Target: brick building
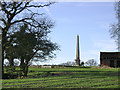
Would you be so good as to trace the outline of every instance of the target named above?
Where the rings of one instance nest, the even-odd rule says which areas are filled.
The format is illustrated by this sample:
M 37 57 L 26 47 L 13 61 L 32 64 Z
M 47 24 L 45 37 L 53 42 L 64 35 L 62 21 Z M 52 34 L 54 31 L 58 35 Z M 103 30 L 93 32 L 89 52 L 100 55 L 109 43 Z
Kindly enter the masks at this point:
M 103 66 L 116 67 L 120 67 L 120 52 L 100 52 L 100 65 Z

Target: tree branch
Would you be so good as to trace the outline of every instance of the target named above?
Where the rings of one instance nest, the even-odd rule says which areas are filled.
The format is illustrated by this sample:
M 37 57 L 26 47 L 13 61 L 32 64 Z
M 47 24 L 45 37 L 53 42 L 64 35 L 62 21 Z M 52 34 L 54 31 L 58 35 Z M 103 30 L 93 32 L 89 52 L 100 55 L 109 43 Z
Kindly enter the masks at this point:
M 30 2 L 27 2 L 24 7 L 22 7 L 20 8 L 22 9 L 15 13 L 17 14 L 23 11 L 27 6 Z
M 9 14 L 10 15 L 12 14 L 10 12 L 6 10 L 5 5 L 4 5 L 0 2 L 1 7 L 3 11 L 7 14 L 7 18 L 9 18 Z
M 34 28 L 41 26 L 35 19 L 32 19 L 32 15 L 30 18 L 26 18 L 19 20 L 17 20 L 11 23 L 11 25 L 16 23 L 23 22 L 28 23 L 30 25 L 36 27 Z M 39 25 L 36 25 L 36 26 L 32 24 L 29 22 L 28 22 L 24 20 L 31 20 L 33 22 L 31 23 L 35 22 Z
M 3 21 L 6 26 L 6 22 L 3 18 L 1 19 L 0 17 L 0 21 Z
M 36 7 L 34 8 L 38 7 L 36 8 L 42 7 L 49 6 L 55 2 L 49 2 L 48 4 L 42 5 L 30 5 L 26 7 Z
M 27 8 L 27 10 L 31 12 L 31 13 L 35 15 L 35 14 L 38 15 L 44 15 L 46 13 L 40 13 L 42 14 L 36 13 L 35 13 L 31 10 Z

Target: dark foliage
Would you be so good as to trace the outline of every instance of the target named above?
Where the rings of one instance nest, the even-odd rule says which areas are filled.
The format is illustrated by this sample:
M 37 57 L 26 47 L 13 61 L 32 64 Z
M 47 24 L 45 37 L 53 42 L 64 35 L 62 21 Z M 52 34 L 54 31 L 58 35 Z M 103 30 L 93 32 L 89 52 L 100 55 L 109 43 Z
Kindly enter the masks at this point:
M 35 57 L 40 60 L 44 60 L 49 58 L 53 58 L 55 54 L 54 53 L 53 51 L 58 50 L 58 45 L 57 47 L 56 43 L 52 43 L 47 36 L 49 32 L 50 34 L 50 30 L 54 25 L 54 23 L 53 23 L 45 17 L 45 14 L 32 11 L 32 9 L 38 9 L 46 6 L 50 6 L 52 4 L 51 2 L 45 3 L 35 3 L 28 1 L 30 2 L 16 2 L 13 1 L 9 2 L 0 2 L 0 14 L 1 12 L 0 23 L 1 23 L 0 27 L 2 30 L 2 73 L 4 77 L 4 69 L 3 67 L 4 63 L 4 59 L 7 58 L 11 67 L 11 70 L 15 69 L 14 68 L 14 59 L 19 59 L 21 64 L 20 63 L 20 68 L 23 70 L 24 76 L 27 76 L 28 68 L 30 60 L 34 61 L 36 60 L 32 58 Z

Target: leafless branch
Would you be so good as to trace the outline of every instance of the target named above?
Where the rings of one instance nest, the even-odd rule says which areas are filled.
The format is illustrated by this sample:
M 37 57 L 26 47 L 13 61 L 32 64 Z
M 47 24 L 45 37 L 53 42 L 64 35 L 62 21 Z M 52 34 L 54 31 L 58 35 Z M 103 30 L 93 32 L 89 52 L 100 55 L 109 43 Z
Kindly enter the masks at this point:
M 24 4 L 26 5 L 24 7 L 20 7 L 22 8 L 17 12 L 15 13 L 17 14 L 21 12 L 26 8 L 28 7 L 26 6 L 30 3 L 28 2 Z
M 38 8 L 42 7 L 49 6 L 55 2 L 49 2 L 48 4 L 40 5 L 29 5 L 26 7 L 33 7 Z
M 2 18 L 0 18 L 0 22 L 1 21 L 5 22 L 3 23 L 6 24 L 6 21 Z
M 35 13 L 31 10 L 27 8 L 28 12 L 29 11 L 34 15 L 44 15 L 46 13 L 40 13 L 42 14 L 36 13 Z

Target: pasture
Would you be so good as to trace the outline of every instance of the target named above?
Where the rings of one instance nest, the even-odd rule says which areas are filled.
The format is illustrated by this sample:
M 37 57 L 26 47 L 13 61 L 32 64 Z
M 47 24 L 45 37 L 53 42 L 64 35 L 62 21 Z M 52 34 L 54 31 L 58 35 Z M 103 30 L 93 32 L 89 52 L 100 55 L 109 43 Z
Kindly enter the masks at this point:
M 119 68 L 110 68 L 86 67 L 79 67 L 76 66 L 72 67 L 63 67 L 47 68 L 33 67 L 29 67 L 28 76 L 27 78 L 19 79 L 3 79 L 2 82 L 2 88 L 118 88 L 120 84 L 118 83 L 119 81 L 120 76 L 118 76 L 118 74 Z

